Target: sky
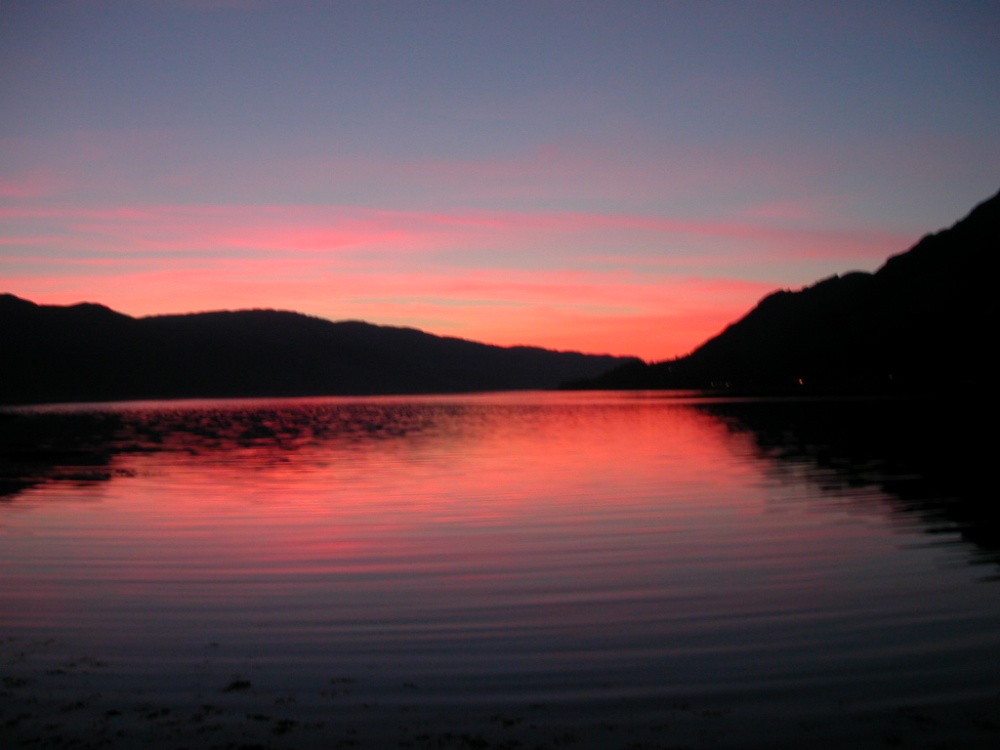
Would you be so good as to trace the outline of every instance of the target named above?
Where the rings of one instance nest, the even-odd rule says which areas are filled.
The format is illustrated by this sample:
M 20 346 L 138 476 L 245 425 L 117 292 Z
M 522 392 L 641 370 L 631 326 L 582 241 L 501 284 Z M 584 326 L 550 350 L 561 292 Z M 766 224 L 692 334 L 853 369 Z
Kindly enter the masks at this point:
M 331 2 L 279 0 L 0 0 L 0 289 L 42 304 L 98 302 L 134 316 L 254 307 L 293 310 L 333 320 L 358 319 L 502 345 L 524 344 L 663 360 L 688 353 L 777 289 L 797 289 L 834 274 L 876 268 L 927 233 L 950 225 L 1000 188 L 1000 2 L 951 1 L 533 2 Z

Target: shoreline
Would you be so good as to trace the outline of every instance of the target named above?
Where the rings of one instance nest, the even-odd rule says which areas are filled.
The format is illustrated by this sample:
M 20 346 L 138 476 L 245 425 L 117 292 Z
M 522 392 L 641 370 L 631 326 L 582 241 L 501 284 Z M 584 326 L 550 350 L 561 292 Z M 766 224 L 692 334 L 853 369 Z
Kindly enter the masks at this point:
M 496 706 L 472 696 L 438 695 L 413 681 L 377 683 L 345 673 L 291 689 L 258 664 L 235 674 L 205 658 L 198 673 L 178 676 L 165 662 L 160 673 L 127 670 L 112 656 L 75 653 L 51 639 L 38 641 L 6 635 L 0 637 L 0 745 L 10 748 L 117 748 L 143 750 L 211 748 L 221 750 L 287 750 L 304 748 L 527 749 L 751 748 L 995 748 L 1000 742 L 1000 695 L 956 697 L 913 705 L 856 706 L 841 700 L 815 715 L 770 715 L 748 702 L 693 697 L 666 701 L 654 709 L 655 699 L 609 699 L 594 705 L 572 700 L 511 700 Z

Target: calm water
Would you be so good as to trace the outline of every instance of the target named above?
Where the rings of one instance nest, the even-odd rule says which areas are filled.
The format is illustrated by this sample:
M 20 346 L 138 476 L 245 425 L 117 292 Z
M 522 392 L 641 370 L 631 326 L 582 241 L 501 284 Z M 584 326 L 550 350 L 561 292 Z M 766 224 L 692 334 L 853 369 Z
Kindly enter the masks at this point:
M 964 706 L 1000 706 L 1000 598 L 996 528 L 985 519 L 984 450 L 958 429 L 953 405 L 874 401 L 721 401 L 661 395 L 571 393 L 404 398 L 158 403 L 14 410 L 0 416 L 0 648 L 8 733 L 20 742 L 53 731 L 107 739 L 169 737 L 227 747 L 218 737 L 267 725 L 266 745 L 294 747 L 408 743 L 412 746 L 487 746 L 774 745 L 869 739 L 875 745 L 919 738 L 930 722 L 971 743 L 1000 733 Z M 939 711 L 951 704 L 966 712 L 961 720 Z

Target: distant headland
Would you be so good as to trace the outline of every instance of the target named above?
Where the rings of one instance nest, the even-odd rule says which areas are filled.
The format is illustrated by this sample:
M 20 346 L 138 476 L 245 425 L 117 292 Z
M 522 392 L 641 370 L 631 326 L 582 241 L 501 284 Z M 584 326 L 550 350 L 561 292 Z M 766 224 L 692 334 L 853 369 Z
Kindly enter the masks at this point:
M 440 393 L 554 388 L 566 380 L 592 377 L 638 359 L 557 351 L 528 346 L 502 347 L 425 333 L 416 329 L 380 326 L 356 321 L 333 322 L 292 312 L 259 309 L 133 318 L 92 302 L 66 306 L 38 305 L 10 294 L 1 294 L 0 305 L 0 404 L 21 404 L 179 398 Z

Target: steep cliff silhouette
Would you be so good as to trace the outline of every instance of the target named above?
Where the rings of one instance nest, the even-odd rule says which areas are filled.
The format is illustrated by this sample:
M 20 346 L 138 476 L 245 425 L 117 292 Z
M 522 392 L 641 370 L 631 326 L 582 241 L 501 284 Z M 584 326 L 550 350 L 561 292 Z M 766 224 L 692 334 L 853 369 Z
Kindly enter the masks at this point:
M 559 352 L 532 347 L 498 347 L 455 338 L 439 337 L 414 329 L 378 326 L 362 322 L 333 322 L 292 312 L 253 310 L 133 318 L 97 304 L 42 306 L 6 293 L 0 297 L 0 404 L 164 398 L 462 392 L 494 390 L 552 388 L 567 379 L 596 376 L 629 358 Z
M 630 362 L 598 378 L 571 383 L 568 387 L 632 389 L 651 388 L 719 389 L 734 392 L 859 392 L 910 391 L 938 387 L 986 387 L 990 380 L 991 341 L 997 330 L 996 254 L 1000 251 L 1000 193 L 981 204 L 952 227 L 924 237 L 908 251 L 892 257 L 873 274 L 858 271 L 832 277 L 798 291 L 778 291 L 764 298 L 751 312 L 685 357 L 653 364 Z

